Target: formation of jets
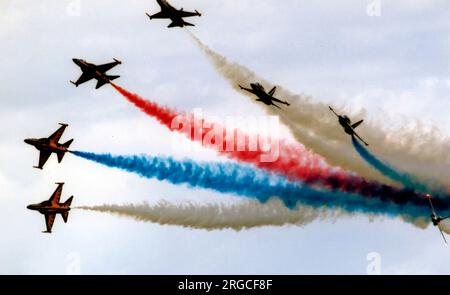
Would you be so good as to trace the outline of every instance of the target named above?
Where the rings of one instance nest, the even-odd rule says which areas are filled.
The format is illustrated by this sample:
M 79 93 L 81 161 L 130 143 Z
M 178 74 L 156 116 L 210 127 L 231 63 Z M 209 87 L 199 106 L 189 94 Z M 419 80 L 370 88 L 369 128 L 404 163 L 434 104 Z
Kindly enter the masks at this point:
M 46 138 L 41 138 L 37 139 L 33 138 L 25 139 L 24 142 L 33 146 L 40 151 L 39 162 L 38 166 L 34 166 L 34 168 L 42 169 L 52 153 L 56 153 L 59 164 L 61 162 L 70 145 L 74 141 L 72 139 L 62 144 L 59 141 L 68 125 L 60 122 L 61 127 L 56 130 L 53 134 Z M 73 196 L 68 199 L 64 203 L 60 203 L 60 199 L 63 186 L 64 183 L 57 183 L 58 187 L 57 188 L 49 200 L 36 204 L 32 204 L 26 207 L 31 210 L 35 210 L 45 215 L 46 225 L 47 230 L 44 233 L 51 233 L 52 228 L 56 215 L 60 213 L 65 223 L 67 221 Z
M 64 143 L 58 143 L 68 125 L 60 122 L 60 126 L 53 134 L 46 138 L 29 138 L 24 140 L 24 142 L 33 146 L 40 152 L 38 166 L 34 166 L 34 168 L 42 169 L 53 152 L 57 155 L 58 163 L 61 163 L 66 152 L 73 141 L 73 138 Z M 64 222 L 67 222 L 73 195 L 64 202 L 60 203 L 61 195 L 64 183 L 57 183 L 57 187 L 55 191 L 49 199 L 40 203 L 27 206 L 28 209 L 37 211 L 45 216 L 46 225 L 46 229 L 45 233 L 51 233 L 54 221 L 57 214 L 61 214 Z M 108 75 L 107 72 L 122 62 L 114 58 L 113 62 L 97 65 L 88 62 L 82 59 L 72 58 L 73 62 L 80 67 L 82 73 L 76 82 L 70 81 L 73 85 L 78 86 L 93 79 L 97 80 L 96 89 L 101 87 L 120 77 L 117 75 Z M 184 11 L 182 8 L 178 10 L 172 6 L 165 0 L 156 0 L 162 11 L 152 15 L 145 13 L 151 19 L 170 19 L 169 28 L 176 27 L 194 26 L 195 25 L 187 22 L 182 19 L 186 17 L 202 16 L 196 9 L 194 12 Z M 240 89 L 249 92 L 257 97 L 256 101 L 281 109 L 278 104 L 289 106 L 289 102 L 274 97 L 276 90 L 276 86 L 267 92 L 259 82 L 250 83 L 250 89 L 239 85 Z M 337 114 L 331 106 L 328 107 L 338 118 L 339 123 L 347 134 L 357 138 L 367 146 L 369 145 L 354 131 L 363 121 L 363 119 L 353 124 L 348 116 Z M 429 201 L 431 208 L 431 221 L 433 225 L 438 227 L 445 243 L 447 242 L 443 233 L 439 226 L 441 221 L 450 217 L 450 216 L 444 217 L 437 215 L 431 199 L 431 195 L 427 194 L 426 197 Z

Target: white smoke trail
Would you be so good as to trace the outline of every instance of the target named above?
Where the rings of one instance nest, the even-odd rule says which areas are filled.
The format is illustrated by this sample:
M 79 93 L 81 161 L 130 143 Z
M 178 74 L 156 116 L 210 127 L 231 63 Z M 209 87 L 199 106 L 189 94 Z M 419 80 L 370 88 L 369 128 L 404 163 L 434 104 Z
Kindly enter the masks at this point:
M 230 229 L 237 231 L 253 228 L 267 226 L 282 226 L 287 225 L 304 226 L 316 220 L 330 220 L 334 222 L 339 218 L 353 216 L 341 210 L 332 210 L 325 208 L 316 209 L 306 206 L 298 207 L 294 210 L 287 208 L 279 199 L 272 199 L 263 204 L 253 200 L 243 201 L 233 204 L 213 203 L 215 204 L 197 204 L 190 202 L 179 204 L 173 203 L 163 200 L 153 205 L 149 204 L 145 202 L 137 204 L 125 204 L 119 205 L 107 204 L 96 206 L 80 206 L 75 208 L 79 209 L 109 213 L 120 216 L 129 217 L 139 221 L 157 223 L 161 225 L 171 225 L 180 226 L 193 229 L 215 230 Z M 428 224 L 424 219 L 417 219 L 413 220 L 407 216 L 402 216 L 401 219 L 420 228 L 425 228 Z M 369 215 L 369 220 L 373 220 L 379 216 Z
M 81 206 L 76 208 L 87 210 L 111 213 L 116 215 L 130 217 L 140 221 L 152 222 L 164 225 L 175 225 L 195 229 L 215 230 L 230 229 L 237 231 L 244 229 L 266 226 L 272 226 L 295 225 L 300 226 L 305 225 L 317 219 L 329 219 L 334 220 L 338 217 L 343 214 L 339 211 L 331 211 L 327 209 L 315 209 L 307 207 L 302 207 L 295 210 L 291 210 L 285 207 L 281 201 L 273 199 L 264 204 L 254 200 L 244 201 L 234 204 L 204 204 L 200 205 L 189 202 L 181 204 L 172 203 L 164 200 L 152 205 L 145 202 L 138 204 L 130 204 L 116 205 L 106 204 L 98 206 Z
M 391 128 L 384 128 L 382 124 L 366 121 L 358 129 L 359 134 L 369 142 L 371 151 L 397 168 L 421 178 L 426 183 L 437 186 L 443 185 L 450 186 L 450 139 L 442 134 L 436 129 L 427 128 L 418 121 L 405 123 L 403 128 L 395 130 Z M 351 145 L 350 137 L 341 131 L 336 118 L 329 110 L 327 105 L 313 100 L 312 98 L 304 95 L 295 94 L 278 86 L 276 96 L 291 103 L 290 107 L 284 107 L 280 110 L 260 103 L 270 115 L 278 115 L 283 123 L 287 125 L 297 140 L 313 151 L 325 157 L 330 164 L 335 165 L 357 172 L 367 178 L 387 182 L 391 182 L 372 168 L 355 153 Z M 245 85 L 255 82 L 259 82 L 267 88 L 275 85 L 265 80 L 244 66 L 230 61 L 204 44 L 194 35 L 190 33 L 195 42 L 209 58 L 218 72 L 229 82 L 234 89 L 246 95 L 254 101 L 255 97 L 250 94 L 239 89 L 238 84 Z M 365 111 L 348 114 L 354 120 L 364 118 Z M 336 108 L 338 112 L 344 112 Z

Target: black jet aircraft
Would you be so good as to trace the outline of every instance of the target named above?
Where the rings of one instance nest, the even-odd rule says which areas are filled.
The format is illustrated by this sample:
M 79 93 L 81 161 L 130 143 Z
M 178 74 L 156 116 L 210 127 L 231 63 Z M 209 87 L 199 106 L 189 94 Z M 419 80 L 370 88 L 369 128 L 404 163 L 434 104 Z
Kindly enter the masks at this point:
M 40 213 L 45 215 L 46 225 L 46 231 L 43 233 L 52 233 L 52 228 L 55 218 L 57 214 L 61 214 L 62 217 L 65 223 L 67 223 L 71 203 L 73 199 L 73 195 L 64 202 L 65 203 L 60 203 L 60 199 L 64 183 L 55 183 L 59 186 L 57 188 L 49 200 L 41 202 L 42 203 L 28 205 L 27 208 L 31 210 L 35 210 Z
M 196 10 L 193 12 L 187 12 L 182 9 L 178 10 L 172 6 L 165 0 L 157 0 L 157 2 L 161 8 L 161 11 L 155 14 L 151 15 L 147 13 L 145 14 L 151 19 L 149 20 L 156 19 L 169 19 L 172 21 L 168 26 L 169 28 L 176 27 L 193 26 L 195 25 L 187 22 L 182 18 L 186 17 L 201 16 L 201 14 Z
M 280 109 L 281 109 L 278 105 L 274 104 L 274 102 L 284 104 L 288 106 L 290 105 L 288 102 L 284 101 L 278 99 L 273 96 L 276 90 L 276 86 L 275 86 L 267 93 L 262 85 L 258 83 L 250 83 L 250 88 L 246 88 L 240 85 L 238 85 L 242 91 L 243 90 L 244 90 L 253 94 L 257 96 L 258 97 L 257 101 L 261 101 L 267 105 L 272 105 Z
M 34 166 L 34 168 L 43 169 L 44 164 L 46 163 L 52 153 L 56 153 L 59 163 L 61 162 L 70 145 L 74 141 L 72 139 L 62 144 L 58 142 L 62 135 L 65 129 L 69 125 L 61 123 L 59 124 L 62 126 L 51 135 L 47 138 L 41 138 L 37 139 L 33 138 L 25 139 L 24 142 L 33 146 L 40 151 L 39 162 L 38 166 Z
M 108 83 L 113 80 L 118 78 L 121 76 L 115 75 L 110 76 L 106 74 L 106 72 L 118 65 L 122 63 L 122 62 L 114 58 L 113 57 L 114 62 L 109 63 L 101 65 L 97 65 L 93 64 L 81 59 L 73 58 L 73 62 L 80 67 L 83 73 L 76 82 L 70 81 L 73 84 L 78 87 L 79 85 L 96 78 L 97 82 L 96 89 L 97 89 Z
M 330 105 L 329 108 L 338 118 L 340 124 L 343 128 L 346 133 L 352 136 L 356 137 L 367 146 L 370 145 L 367 143 L 356 133 L 354 129 L 358 127 L 363 121 L 364 120 L 361 120 L 357 122 L 352 124 L 350 119 L 349 117 L 345 115 L 338 115 Z
M 431 207 L 432 213 L 430 216 L 432 222 L 434 226 L 437 226 L 441 234 L 444 241 L 445 245 L 447 245 L 447 242 L 444 234 L 439 226 L 440 222 L 443 220 L 450 218 L 450 216 L 442 217 L 438 215 L 437 215 L 432 202 L 432 198 L 430 194 L 426 194 L 426 197 L 429 201 L 429 203 Z

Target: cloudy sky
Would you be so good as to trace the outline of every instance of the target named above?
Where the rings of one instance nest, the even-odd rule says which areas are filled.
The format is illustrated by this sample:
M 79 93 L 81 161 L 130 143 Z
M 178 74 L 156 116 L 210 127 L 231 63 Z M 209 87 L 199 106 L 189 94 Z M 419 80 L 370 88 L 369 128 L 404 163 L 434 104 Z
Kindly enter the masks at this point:
M 85 274 L 364 274 L 369 264 L 366 256 L 374 251 L 379 255 L 382 274 L 418 273 L 437 274 L 450 273 L 450 250 L 443 246 L 436 228 L 418 229 L 397 219 L 387 218 L 371 221 L 365 216 L 315 222 L 304 227 L 269 227 L 235 232 L 230 230 L 216 231 L 192 230 L 140 222 L 99 213 L 73 210 L 66 225 L 57 217 L 52 235 L 43 234 L 44 216 L 26 209 L 26 205 L 48 198 L 55 188 L 54 182 L 66 181 L 62 199 L 75 195 L 73 205 L 90 205 L 161 200 L 208 202 L 234 201 L 237 197 L 145 179 L 117 170 L 106 168 L 70 155 L 59 165 L 52 156 L 43 171 L 31 168 L 38 161 L 38 152 L 22 142 L 24 138 L 49 136 L 61 121 L 70 124 L 61 140 L 76 139 L 71 147 L 78 150 L 124 154 L 158 154 L 197 159 L 222 160 L 210 151 L 187 151 L 173 148 L 174 135 L 132 106 L 108 85 L 95 91 L 93 81 L 76 88 L 68 82 L 79 77 L 80 71 L 70 60 L 76 56 L 97 63 L 109 62 L 114 56 L 124 62 L 110 72 L 121 75 L 118 84 L 144 96 L 188 112 L 198 107 L 210 115 L 230 116 L 242 114 L 261 116 L 264 112 L 232 89 L 214 70 L 184 29 L 167 29 L 168 20 L 148 20 L 144 13 L 159 11 L 155 1 L 83 0 L 2 0 L 0 4 L 0 123 L 0 197 L 2 233 L 0 248 L 0 274 L 61 274 L 79 272 Z M 438 126 L 445 136 L 450 135 L 450 3 L 446 0 L 426 1 L 360 0 L 350 1 L 250 0 L 232 1 L 172 0 L 174 6 L 202 12 L 202 17 L 191 19 L 197 26 L 189 29 L 206 44 L 229 58 L 247 66 L 268 79 L 296 92 L 309 94 L 318 100 L 369 109 L 371 118 L 383 120 L 383 116 L 417 119 L 430 126 Z

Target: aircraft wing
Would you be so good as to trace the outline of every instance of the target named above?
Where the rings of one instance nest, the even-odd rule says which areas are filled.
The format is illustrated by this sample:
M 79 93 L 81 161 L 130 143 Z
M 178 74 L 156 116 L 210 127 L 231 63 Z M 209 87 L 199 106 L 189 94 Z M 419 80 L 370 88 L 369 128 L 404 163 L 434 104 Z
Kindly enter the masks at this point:
M 101 65 L 96 66 L 96 68 L 99 72 L 104 73 L 108 71 L 118 65 L 118 62 L 115 61 L 113 62 Z
M 160 12 L 159 12 L 155 14 L 151 15 L 147 14 L 147 16 L 151 19 L 161 19 L 170 18 L 170 15 L 163 11 L 162 11 Z
M 88 74 L 84 73 L 79 77 L 79 79 L 73 84 L 77 85 L 82 84 L 92 79 L 94 77 Z
M 357 133 L 353 131 L 353 135 L 356 137 L 367 146 L 370 145 L 364 141 Z
M 354 129 L 358 127 L 363 121 L 364 120 L 361 120 L 351 125 L 352 128 Z
M 46 215 L 45 213 L 46 225 L 47 231 L 45 232 L 51 233 L 51 231 L 56 215 L 57 214 L 51 213 L 47 213 Z
M 51 152 L 47 151 L 40 151 L 39 162 L 39 164 L 37 168 L 38 168 L 42 169 L 45 164 L 49 158 L 51 154 Z
M 431 197 L 432 196 L 428 195 L 430 197 L 427 197 L 429 201 L 430 207 L 431 205 L 432 213 L 435 214 L 433 215 L 437 217 L 439 215 L 437 215 L 432 202 Z
M 49 201 L 53 204 L 58 204 L 60 201 L 60 199 L 62 191 L 63 185 L 65 183 L 58 183 L 58 186 L 51 197 L 50 197 Z
M 289 105 L 290 104 L 285 101 L 283 101 L 274 97 L 271 97 L 271 99 L 272 101 L 280 103 Z
M 239 88 L 242 90 L 244 90 L 250 93 L 254 94 L 253 90 L 249 88 L 244 87 L 238 84 Z
M 434 207 L 432 203 L 431 198 L 428 198 L 432 211 L 432 212 L 436 217 L 437 215 L 435 211 Z
M 443 232 L 439 225 L 438 226 L 439 230 L 444 241 L 445 245 L 448 245 L 447 241 Z
M 273 103 L 271 105 L 281 110 L 281 108 L 277 105 Z
M 96 89 L 97 89 L 110 82 L 105 79 L 100 79 L 102 80 L 98 80 L 96 87 Z
M 58 142 L 65 130 L 65 128 L 69 125 L 65 124 L 61 124 L 62 126 L 51 135 L 50 136 L 48 139 L 51 141 L 56 142 Z

